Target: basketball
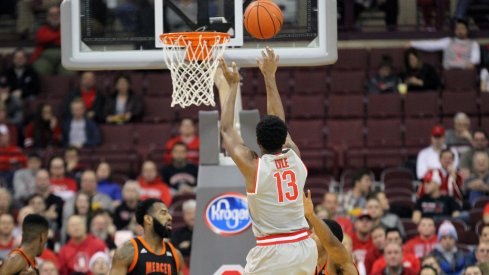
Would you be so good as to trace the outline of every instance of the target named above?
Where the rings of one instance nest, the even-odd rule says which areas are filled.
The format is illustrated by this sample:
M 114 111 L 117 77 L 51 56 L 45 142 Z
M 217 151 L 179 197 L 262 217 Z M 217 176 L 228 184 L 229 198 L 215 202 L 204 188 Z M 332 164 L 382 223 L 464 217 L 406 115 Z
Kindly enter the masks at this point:
M 248 33 L 252 36 L 258 39 L 269 39 L 275 36 L 280 30 L 282 26 L 283 22 L 283 15 L 278 5 L 270 0 L 258 0 L 251 3 L 246 9 L 244 15 L 244 25 Z

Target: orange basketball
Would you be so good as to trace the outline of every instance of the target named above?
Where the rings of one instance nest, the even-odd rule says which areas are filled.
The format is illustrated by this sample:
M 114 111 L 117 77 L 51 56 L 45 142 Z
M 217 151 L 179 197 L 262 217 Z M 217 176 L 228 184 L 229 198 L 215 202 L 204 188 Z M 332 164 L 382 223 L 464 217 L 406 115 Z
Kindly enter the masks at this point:
M 283 23 L 283 15 L 278 5 L 270 0 L 258 0 L 251 3 L 246 9 L 244 15 L 244 25 L 249 34 L 254 37 L 258 39 L 269 39 L 275 36 L 280 30 Z

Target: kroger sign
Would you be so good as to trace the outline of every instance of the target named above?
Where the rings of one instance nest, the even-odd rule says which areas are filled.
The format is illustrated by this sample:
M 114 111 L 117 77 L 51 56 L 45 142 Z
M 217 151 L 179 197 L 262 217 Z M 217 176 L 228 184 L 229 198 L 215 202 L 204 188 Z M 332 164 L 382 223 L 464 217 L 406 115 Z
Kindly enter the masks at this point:
M 231 192 L 220 195 L 212 199 L 208 204 L 205 210 L 204 217 L 206 224 L 211 230 L 217 234 L 225 236 L 229 236 L 238 234 L 248 229 L 251 224 L 251 219 L 249 215 L 248 206 L 246 196 L 240 193 Z

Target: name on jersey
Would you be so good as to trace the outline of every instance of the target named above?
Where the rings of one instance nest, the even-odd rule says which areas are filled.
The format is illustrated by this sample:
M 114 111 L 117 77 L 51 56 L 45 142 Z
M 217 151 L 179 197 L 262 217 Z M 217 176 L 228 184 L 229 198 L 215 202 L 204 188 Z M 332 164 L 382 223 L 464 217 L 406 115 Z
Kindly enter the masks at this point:
M 276 167 L 278 170 L 282 169 L 289 168 L 289 166 L 288 159 L 286 158 L 282 158 L 280 159 L 276 159 L 275 162 Z
M 229 236 L 238 234 L 244 231 L 250 227 L 251 223 L 246 196 L 245 195 L 238 193 L 231 192 L 222 194 L 212 199 L 207 206 L 204 215 L 204 219 L 208 227 L 217 234 L 225 236 Z
M 148 262 L 146 262 L 146 274 L 157 273 L 163 273 L 169 275 L 173 274 L 172 273 L 171 265 L 168 263 Z

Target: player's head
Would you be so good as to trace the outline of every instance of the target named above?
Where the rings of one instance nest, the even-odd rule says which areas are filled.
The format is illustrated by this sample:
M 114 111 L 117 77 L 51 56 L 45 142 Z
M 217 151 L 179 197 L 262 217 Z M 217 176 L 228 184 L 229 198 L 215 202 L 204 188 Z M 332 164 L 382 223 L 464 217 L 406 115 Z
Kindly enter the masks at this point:
M 282 149 L 287 137 L 288 130 L 285 122 L 276 116 L 267 115 L 262 118 L 256 127 L 257 142 L 263 152 L 270 153 L 276 152 Z
M 48 239 L 48 235 L 49 225 L 47 220 L 43 216 L 36 214 L 28 214 L 24 219 L 22 225 L 22 243 L 24 244 L 28 243 L 29 244 L 35 243 L 37 248 L 36 255 L 40 256 Z
M 147 199 L 138 203 L 136 210 L 136 219 L 137 223 L 141 225 L 145 230 L 151 231 L 156 234 L 162 238 L 169 238 L 171 235 L 171 226 L 172 218 L 168 211 L 166 206 L 160 199 Z
M 323 221 L 329 228 L 335 237 L 341 242 L 343 242 L 344 235 L 341 227 L 335 220 L 329 219 L 323 219 Z

